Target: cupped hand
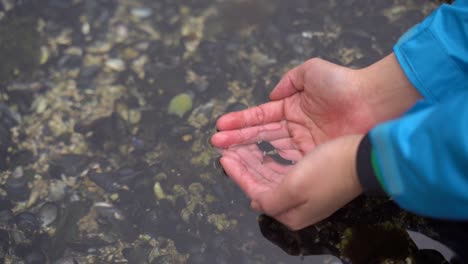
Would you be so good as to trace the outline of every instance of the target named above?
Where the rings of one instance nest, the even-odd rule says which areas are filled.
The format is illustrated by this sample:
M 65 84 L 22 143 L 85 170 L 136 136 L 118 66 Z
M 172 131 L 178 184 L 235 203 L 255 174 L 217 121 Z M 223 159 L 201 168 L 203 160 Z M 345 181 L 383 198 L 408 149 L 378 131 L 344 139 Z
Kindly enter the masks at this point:
M 358 193 L 356 185 L 345 186 L 341 183 L 355 183 L 354 178 L 344 172 L 354 171 L 342 159 L 344 154 L 340 152 L 340 144 L 348 142 L 355 148 L 357 136 L 339 138 L 346 135 L 364 134 L 377 123 L 399 116 L 421 97 L 408 80 L 399 65 L 394 55 L 390 54 L 379 62 L 360 70 L 345 68 L 320 59 L 312 59 L 288 72 L 274 89 L 270 95 L 272 101 L 249 109 L 224 115 L 217 121 L 218 132 L 211 137 L 211 144 L 220 150 L 222 155 L 221 164 L 227 173 L 251 199 L 253 207 L 279 220 L 294 229 L 319 221 L 349 201 Z M 296 162 L 294 166 L 283 165 L 276 162 L 257 147 L 256 142 L 266 141 L 272 144 L 282 158 Z M 335 196 L 347 190 L 350 194 L 340 197 Z M 301 202 L 284 205 L 281 201 Z M 300 187 L 309 186 L 312 193 Z M 348 171 L 344 170 L 340 165 L 346 165 Z M 353 180 L 345 179 L 346 175 L 350 176 Z M 307 222 L 304 214 L 311 218 Z M 310 201 L 304 194 L 311 195 Z M 356 156 L 354 152 L 346 155 Z M 327 173 L 335 173 L 333 177 Z
M 260 151 L 255 144 L 235 146 L 225 151 L 220 161 L 227 173 L 247 194 L 252 200 L 251 204 L 254 209 L 273 217 L 293 230 L 297 230 L 320 221 L 329 216 L 356 197 L 361 193 L 362 189 L 357 176 L 355 166 L 357 149 L 363 135 L 349 135 L 332 140 L 316 147 L 294 166 L 286 166 L 279 164 Z
M 268 141 L 274 146 L 282 150 L 279 154 L 285 158 L 296 161 L 318 144 L 345 134 L 363 133 L 369 129 L 375 122 L 372 115 L 372 111 L 361 96 L 360 80 L 355 70 L 339 66 L 320 59 L 312 59 L 293 69 L 286 74 L 270 94 L 272 101 L 243 111 L 229 113 L 221 117 L 217 122 L 218 133 L 214 134 L 211 141 L 214 146 L 220 148 L 227 148 L 234 145 L 250 144 L 262 141 Z
M 355 70 L 337 65 L 317 58 L 309 60 L 301 65 L 289 71 L 281 80 L 270 94 L 272 101 L 246 110 L 223 115 L 217 122 L 218 133 L 213 135 L 211 142 L 216 148 L 227 148 L 234 145 L 255 143 L 261 141 L 268 141 L 275 146 L 284 146 L 279 154 L 288 159 L 298 160 L 315 146 L 326 141 L 343 135 L 364 133 L 378 123 L 399 116 L 410 107 L 421 97 L 417 90 L 409 82 L 393 54 L 391 54 L 381 60 L 366 68 Z

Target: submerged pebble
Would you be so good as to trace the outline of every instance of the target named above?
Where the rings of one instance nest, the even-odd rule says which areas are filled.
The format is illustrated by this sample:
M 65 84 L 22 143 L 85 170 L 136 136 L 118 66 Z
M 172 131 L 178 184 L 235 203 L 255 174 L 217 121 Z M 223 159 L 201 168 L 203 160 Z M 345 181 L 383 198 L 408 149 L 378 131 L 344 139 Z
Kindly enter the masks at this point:
M 153 14 L 152 13 L 151 9 L 147 8 L 143 8 L 142 7 L 138 8 L 134 8 L 131 10 L 131 14 L 135 17 L 144 19 L 149 17 Z
M 173 114 L 179 116 L 179 117 L 183 117 L 185 113 L 186 113 L 192 109 L 192 98 L 189 94 L 185 93 L 181 93 L 172 98 L 169 104 L 168 110 L 169 114 Z
M 57 219 L 58 213 L 58 206 L 55 204 L 50 202 L 46 202 L 40 209 L 38 213 L 38 217 L 41 222 L 43 227 L 46 227 L 52 224 Z
M 108 173 L 99 173 L 93 172 L 89 174 L 89 179 L 95 183 L 100 187 L 106 191 L 109 192 L 114 192 L 118 191 L 121 187 L 118 183 L 113 180 L 112 174 Z
M 124 61 L 120 59 L 110 59 L 106 61 L 106 65 L 109 69 L 120 72 L 125 70 L 126 67 Z
M 59 157 L 51 159 L 49 163 L 49 175 L 54 178 L 59 179 L 63 177 L 78 177 L 83 170 L 85 170 L 90 161 L 89 157 L 84 155 L 76 154 L 67 154 L 61 155 Z
M 23 201 L 29 198 L 30 190 L 28 186 L 28 180 L 26 176 L 24 175 L 23 170 L 21 167 L 17 167 L 13 173 L 8 179 L 5 184 L 5 188 L 7 192 L 10 199 L 17 201 Z
M 40 224 L 37 218 L 33 213 L 27 212 L 23 212 L 15 216 L 15 222 L 18 229 L 18 230 L 22 231 L 24 235 L 30 235 L 39 231 L 40 225 Z
M 47 259 L 43 252 L 41 252 L 39 248 L 38 249 L 34 249 L 31 251 L 27 252 L 24 258 L 26 264 L 42 264 L 47 262 Z

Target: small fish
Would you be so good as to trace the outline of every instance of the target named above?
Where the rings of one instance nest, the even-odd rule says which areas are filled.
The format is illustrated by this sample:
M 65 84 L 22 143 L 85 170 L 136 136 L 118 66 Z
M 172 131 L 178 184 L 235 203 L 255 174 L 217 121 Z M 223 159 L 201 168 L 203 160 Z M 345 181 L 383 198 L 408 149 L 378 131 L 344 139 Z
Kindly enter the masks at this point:
M 280 155 L 275 147 L 268 142 L 266 141 L 262 141 L 257 143 L 257 147 L 262 151 L 263 151 L 263 156 L 268 156 L 274 160 L 276 162 L 282 165 L 293 165 L 295 164 L 294 161 L 289 160 L 285 159 Z

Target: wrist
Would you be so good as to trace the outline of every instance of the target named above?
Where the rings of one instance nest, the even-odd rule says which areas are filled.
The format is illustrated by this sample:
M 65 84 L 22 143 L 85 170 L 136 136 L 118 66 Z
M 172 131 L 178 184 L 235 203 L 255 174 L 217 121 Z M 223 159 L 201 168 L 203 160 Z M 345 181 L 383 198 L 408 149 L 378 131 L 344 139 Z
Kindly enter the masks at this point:
M 379 196 L 385 196 L 386 194 L 381 179 L 381 175 L 377 159 L 374 152 L 372 148 L 371 141 L 368 134 L 361 139 L 356 152 L 356 165 L 355 170 L 360 183 L 365 193 L 367 194 Z
M 371 65 L 363 69 L 357 70 L 357 75 L 360 80 L 361 97 L 368 106 L 371 113 L 376 124 L 388 120 L 401 116 L 406 111 L 418 100 L 422 98 L 421 94 L 418 91 L 411 83 L 406 76 L 393 53 Z
M 357 163 L 357 157 L 356 153 L 357 153 L 361 142 L 365 135 L 350 135 L 346 136 L 348 145 L 346 149 L 347 149 L 346 154 L 347 157 L 345 159 L 347 162 L 346 166 L 346 170 L 342 175 L 349 175 L 343 181 L 346 185 L 351 187 L 350 189 L 354 196 L 355 197 L 361 194 L 364 190 L 358 176 L 356 167 Z

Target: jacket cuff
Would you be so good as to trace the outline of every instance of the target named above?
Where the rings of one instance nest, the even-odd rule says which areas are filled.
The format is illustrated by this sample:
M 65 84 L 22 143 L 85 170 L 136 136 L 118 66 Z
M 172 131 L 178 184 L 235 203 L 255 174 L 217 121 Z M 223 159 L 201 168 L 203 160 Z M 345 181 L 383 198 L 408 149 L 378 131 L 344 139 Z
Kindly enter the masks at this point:
M 376 163 L 375 155 L 373 152 L 371 142 L 368 133 L 361 141 L 358 148 L 356 160 L 356 168 L 358 177 L 362 187 L 363 187 L 365 193 L 370 195 L 377 196 L 385 196 L 387 195 L 384 190 L 381 183 L 379 174 L 380 175 L 378 167 Z

